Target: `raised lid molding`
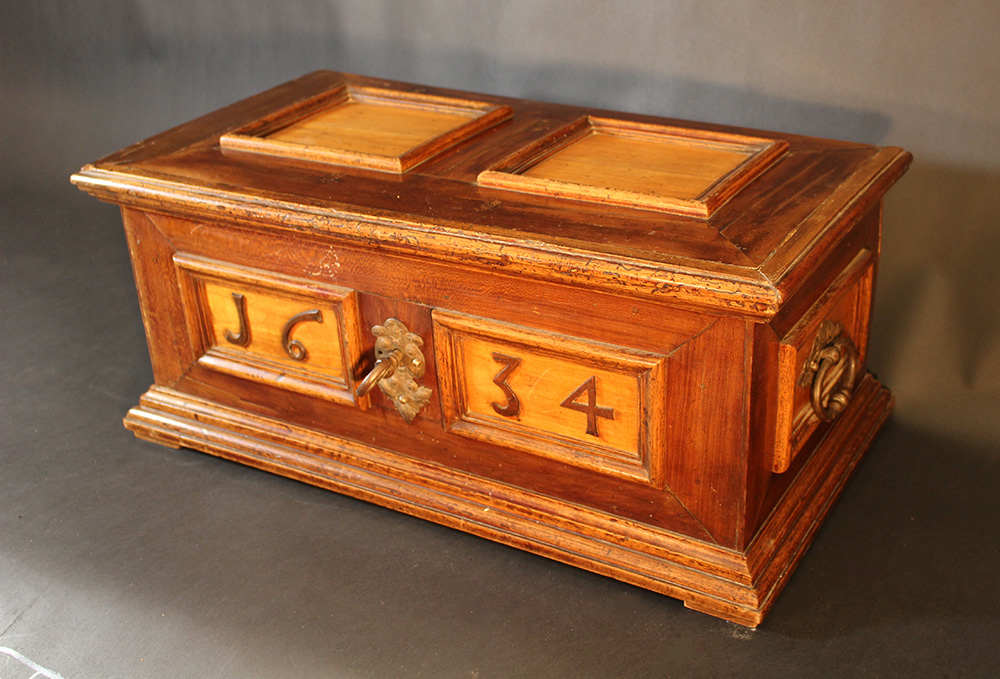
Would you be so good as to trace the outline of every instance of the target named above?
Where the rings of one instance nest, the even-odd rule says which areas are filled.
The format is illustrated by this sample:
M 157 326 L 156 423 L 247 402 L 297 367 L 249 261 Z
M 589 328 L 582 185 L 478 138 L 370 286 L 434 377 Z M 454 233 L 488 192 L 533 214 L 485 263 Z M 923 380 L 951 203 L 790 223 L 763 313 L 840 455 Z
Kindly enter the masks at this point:
M 409 254 L 418 238 L 422 257 L 451 262 L 458 257 L 474 266 L 618 293 L 645 296 L 751 318 L 768 318 L 806 282 L 823 258 L 857 220 L 871 211 L 910 165 L 911 155 L 899 149 L 708 125 L 454 91 L 322 70 L 286 83 L 128 147 L 83 167 L 72 179 L 82 189 L 103 200 L 135 208 L 211 220 L 236 218 L 269 229 L 278 229 Z M 777 155 L 738 182 L 728 203 L 723 192 L 699 210 L 718 208 L 710 218 L 622 202 L 622 210 L 605 200 L 558 199 L 524 192 L 521 181 L 537 179 L 506 173 L 516 190 L 487 189 L 477 178 L 482 172 L 504 169 L 502 161 L 513 156 L 526 161 L 543 146 L 589 126 L 592 120 L 613 120 L 619 128 L 671 130 L 688 139 L 780 140 Z M 239 134 L 261 136 L 336 104 L 349 91 L 364 96 L 388 92 L 400 101 L 462 103 L 499 109 L 495 124 L 404 174 L 329 164 L 269 156 L 278 145 L 270 139 L 251 156 L 230 147 Z
M 480 185 L 522 192 L 650 209 L 700 217 L 708 217 L 786 152 L 788 144 L 784 141 L 734 134 L 641 123 L 591 116 L 584 117 L 518 150 L 478 175 Z
M 455 145 L 511 116 L 512 108 L 473 100 L 438 96 L 373 87 L 344 85 L 317 98 L 279 111 L 220 137 L 220 145 L 224 151 L 260 154 L 314 162 L 360 167 L 388 172 L 403 173 Z

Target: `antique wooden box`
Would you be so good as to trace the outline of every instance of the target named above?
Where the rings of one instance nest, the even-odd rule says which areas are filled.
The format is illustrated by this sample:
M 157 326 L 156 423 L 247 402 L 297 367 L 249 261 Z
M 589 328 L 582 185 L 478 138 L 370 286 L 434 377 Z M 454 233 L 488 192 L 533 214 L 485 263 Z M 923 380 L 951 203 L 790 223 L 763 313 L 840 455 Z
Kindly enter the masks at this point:
M 689 607 L 747 625 L 759 624 L 892 407 L 891 395 L 864 367 L 879 252 L 882 196 L 907 168 L 911 156 L 899 150 L 429 88 L 319 71 L 193 121 L 90 164 L 72 178 L 80 189 L 121 206 L 156 380 L 124 422 L 139 437 L 210 453 L 351 495 L 679 598 Z

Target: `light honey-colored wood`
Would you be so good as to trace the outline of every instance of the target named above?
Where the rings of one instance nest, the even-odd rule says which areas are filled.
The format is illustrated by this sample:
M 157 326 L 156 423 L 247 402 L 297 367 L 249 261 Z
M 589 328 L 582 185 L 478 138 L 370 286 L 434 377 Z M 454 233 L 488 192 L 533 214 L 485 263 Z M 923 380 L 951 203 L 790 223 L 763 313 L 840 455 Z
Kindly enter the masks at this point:
M 570 348 L 561 356 L 555 357 L 492 341 L 467 338 L 461 341 L 461 358 L 464 367 L 465 417 L 506 422 L 510 425 L 531 429 L 587 444 L 596 443 L 619 452 L 623 458 L 639 461 L 638 385 L 635 377 L 577 362 Z M 492 380 L 502 367 L 491 355 L 495 352 L 512 356 L 516 354 L 521 363 L 506 381 L 519 399 L 520 413 L 502 421 L 492 407 L 493 403 L 506 401 L 504 394 Z M 597 435 L 588 433 L 588 419 L 585 413 L 560 404 L 591 378 L 595 378 L 596 403 L 602 414 L 595 418 Z M 585 399 L 578 397 L 572 401 L 582 403 Z
M 308 301 L 252 291 L 237 285 L 206 282 L 204 289 L 212 342 L 210 351 L 246 352 L 255 358 L 284 365 L 289 369 L 307 369 L 313 373 L 347 383 L 339 319 L 334 311 L 320 307 L 314 299 Z M 321 321 L 303 322 L 296 325 L 290 335 L 292 339 L 301 342 L 307 352 L 303 360 L 295 360 L 289 357 L 283 348 L 282 337 L 283 326 L 297 314 L 311 309 L 319 310 Z M 239 322 L 232 296 L 234 292 L 245 296 L 252 341 L 247 347 L 240 347 L 225 339 L 225 332 L 238 328 Z
M 362 154 L 373 154 L 398 157 L 418 146 L 474 119 L 477 115 L 463 111 L 431 110 L 389 105 L 379 102 L 351 99 L 341 104 L 306 118 L 267 135 L 266 139 L 288 143 L 320 147 Z
M 569 337 L 437 310 L 434 315 L 438 370 L 452 379 L 442 386 L 442 406 L 451 430 L 465 436 L 515 445 L 531 453 L 552 457 L 568 463 L 657 484 L 662 483 L 662 439 L 665 375 L 663 357 L 606 346 Z M 596 412 L 588 416 L 589 393 L 569 398 L 592 379 Z M 503 379 L 512 396 L 498 384 L 500 373 L 510 360 L 518 360 L 516 368 Z M 577 408 L 567 407 L 566 403 L 579 404 Z
M 368 404 L 353 394 L 352 366 L 360 362 L 360 341 L 356 294 L 351 290 L 253 271 L 199 258 L 175 256 L 180 282 L 188 303 L 185 307 L 188 327 L 201 364 L 214 370 L 322 397 L 333 401 Z M 305 354 L 297 359 L 286 350 L 283 334 L 286 325 L 300 313 L 318 311 L 317 319 L 293 324 L 287 341 L 299 343 Z M 241 323 L 234 293 L 244 297 L 248 342 L 244 347 L 226 338 L 241 331 Z
M 591 117 L 579 121 L 529 146 L 480 174 L 478 180 L 481 185 L 622 205 L 650 208 L 707 217 L 782 154 L 788 148 L 786 143 L 740 135 L 698 132 L 677 128 Z
M 469 100 L 408 93 L 376 88 L 344 87 L 318 107 L 315 103 L 304 111 L 298 106 L 269 117 L 265 126 L 257 124 L 220 136 L 220 144 L 224 150 L 262 154 L 315 162 L 338 164 L 399 173 L 405 172 L 461 141 L 511 116 L 511 108 Z
M 719 180 L 749 158 L 750 152 L 737 149 L 632 138 L 596 131 L 525 170 L 523 176 L 584 185 L 688 201 L 697 199 Z

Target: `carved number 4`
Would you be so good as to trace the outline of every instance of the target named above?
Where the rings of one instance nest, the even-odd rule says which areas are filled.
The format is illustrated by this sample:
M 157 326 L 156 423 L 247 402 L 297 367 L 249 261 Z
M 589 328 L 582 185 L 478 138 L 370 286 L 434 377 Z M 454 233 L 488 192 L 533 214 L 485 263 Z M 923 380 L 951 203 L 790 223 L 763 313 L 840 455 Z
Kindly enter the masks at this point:
M 596 405 L 596 376 L 592 376 L 579 387 L 562 402 L 561 406 L 587 414 L 587 428 L 586 433 L 599 438 L 597 417 L 614 420 L 614 412 L 613 408 Z M 586 393 L 586 403 L 579 403 L 575 401 Z

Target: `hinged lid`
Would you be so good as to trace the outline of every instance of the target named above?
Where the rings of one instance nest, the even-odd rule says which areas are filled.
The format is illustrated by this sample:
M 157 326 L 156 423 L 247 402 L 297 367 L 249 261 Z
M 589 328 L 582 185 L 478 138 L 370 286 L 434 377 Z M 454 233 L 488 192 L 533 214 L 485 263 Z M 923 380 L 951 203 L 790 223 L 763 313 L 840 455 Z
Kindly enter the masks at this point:
M 113 202 L 200 219 L 229 220 L 332 238 L 361 247 L 375 247 L 634 295 L 651 296 L 731 314 L 769 319 L 800 284 L 821 256 L 872 208 L 907 167 L 911 156 L 902 150 L 443 90 L 332 72 L 316 72 L 124 149 L 82 169 L 73 179 L 85 190 Z

